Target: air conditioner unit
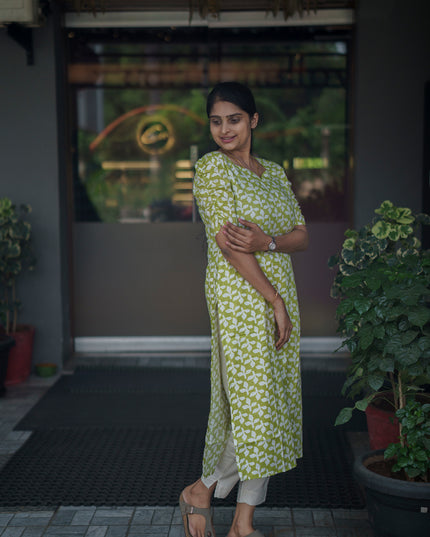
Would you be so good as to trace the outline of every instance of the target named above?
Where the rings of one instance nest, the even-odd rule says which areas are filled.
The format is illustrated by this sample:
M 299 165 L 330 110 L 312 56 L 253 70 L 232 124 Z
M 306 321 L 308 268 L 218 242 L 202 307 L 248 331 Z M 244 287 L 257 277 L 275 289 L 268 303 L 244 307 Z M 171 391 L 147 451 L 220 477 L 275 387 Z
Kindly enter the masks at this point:
M 0 27 L 12 23 L 16 23 L 27 26 L 37 26 L 39 23 L 39 0 L 0 0 Z

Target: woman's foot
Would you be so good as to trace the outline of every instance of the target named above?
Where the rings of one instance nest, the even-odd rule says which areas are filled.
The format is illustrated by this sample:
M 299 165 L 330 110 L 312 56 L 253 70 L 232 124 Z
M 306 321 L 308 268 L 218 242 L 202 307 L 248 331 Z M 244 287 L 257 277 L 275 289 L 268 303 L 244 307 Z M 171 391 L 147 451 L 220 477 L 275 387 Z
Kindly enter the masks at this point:
M 185 488 L 181 495 L 181 499 L 187 504 L 193 507 L 198 508 L 209 509 L 210 507 L 211 499 L 215 484 L 209 489 L 199 480 Z M 188 532 L 191 537 L 215 537 L 212 522 L 207 520 L 210 514 L 199 514 L 185 513 L 186 518 L 184 522 L 186 533 Z
M 237 503 L 236 509 L 232 525 L 226 537 L 245 537 L 249 536 L 255 532 L 255 530 L 253 527 L 253 518 L 255 507 L 244 503 Z

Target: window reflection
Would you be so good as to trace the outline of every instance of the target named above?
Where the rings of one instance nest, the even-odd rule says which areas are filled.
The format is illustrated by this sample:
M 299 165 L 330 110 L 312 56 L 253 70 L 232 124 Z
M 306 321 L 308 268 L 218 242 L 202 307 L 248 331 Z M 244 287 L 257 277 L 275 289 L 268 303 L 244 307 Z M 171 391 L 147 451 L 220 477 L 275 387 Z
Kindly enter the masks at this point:
M 73 41 L 69 80 L 76 96 L 76 159 L 74 191 L 75 220 L 80 221 L 142 223 L 197 220 L 192 194 L 193 167 L 197 157 L 214 148 L 210 140 L 205 113 L 205 100 L 208 89 L 219 80 L 237 80 L 248 84 L 254 92 L 260 114 L 260 125 L 256 132 L 254 147 L 256 154 L 283 164 L 308 221 L 344 221 L 348 219 L 346 189 L 348 129 L 347 110 L 347 43 L 343 41 L 286 41 L 281 33 L 254 30 L 214 31 L 209 37 L 200 30 L 147 31 L 131 43 L 118 42 L 111 36 L 81 33 L 69 36 Z

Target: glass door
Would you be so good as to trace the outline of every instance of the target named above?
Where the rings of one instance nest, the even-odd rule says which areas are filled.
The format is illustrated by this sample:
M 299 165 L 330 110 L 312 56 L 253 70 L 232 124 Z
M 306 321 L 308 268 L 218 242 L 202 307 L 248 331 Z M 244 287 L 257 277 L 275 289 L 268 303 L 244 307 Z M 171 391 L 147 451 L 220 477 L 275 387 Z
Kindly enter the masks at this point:
M 283 28 L 218 30 L 204 28 L 153 29 L 149 30 L 77 30 L 69 33 L 69 78 L 75 118 L 73 203 L 74 209 L 74 337 L 209 336 L 209 324 L 204 297 L 205 246 L 204 233 L 192 196 L 193 165 L 196 159 L 213 148 L 204 114 L 207 91 L 219 80 L 237 80 L 248 84 L 254 92 L 261 118 L 255 139 L 255 153 L 284 165 L 308 222 L 311 238 L 310 251 L 293 256 L 301 304 L 303 336 L 334 336 L 334 303 L 328 295 L 332 276 L 327 267 L 327 258 L 337 250 L 349 221 L 348 158 L 348 41 L 345 36 L 316 39 L 311 34 L 291 36 Z

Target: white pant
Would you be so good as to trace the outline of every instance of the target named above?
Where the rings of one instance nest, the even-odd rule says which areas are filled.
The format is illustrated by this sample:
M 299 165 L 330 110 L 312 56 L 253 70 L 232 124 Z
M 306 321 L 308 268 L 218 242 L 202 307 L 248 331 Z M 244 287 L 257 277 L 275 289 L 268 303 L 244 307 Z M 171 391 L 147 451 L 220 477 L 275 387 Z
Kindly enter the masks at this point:
M 217 483 L 214 496 L 218 498 L 225 498 L 240 479 L 236 461 L 236 453 L 233 440 L 232 433 L 230 433 L 226 446 L 217 465 L 213 474 L 207 477 L 201 477 L 202 483 L 208 488 Z M 240 481 L 238 491 L 237 502 L 255 506 L 265 502 L 269 478 L 265 477 L 244 481 Z M 230 397 L 228 385 L 225 358 L 219 336 L 219 348 L 222 383 L 228 400 L 230 401 Z M 218 335 L 220 332 L 218 322 Z

